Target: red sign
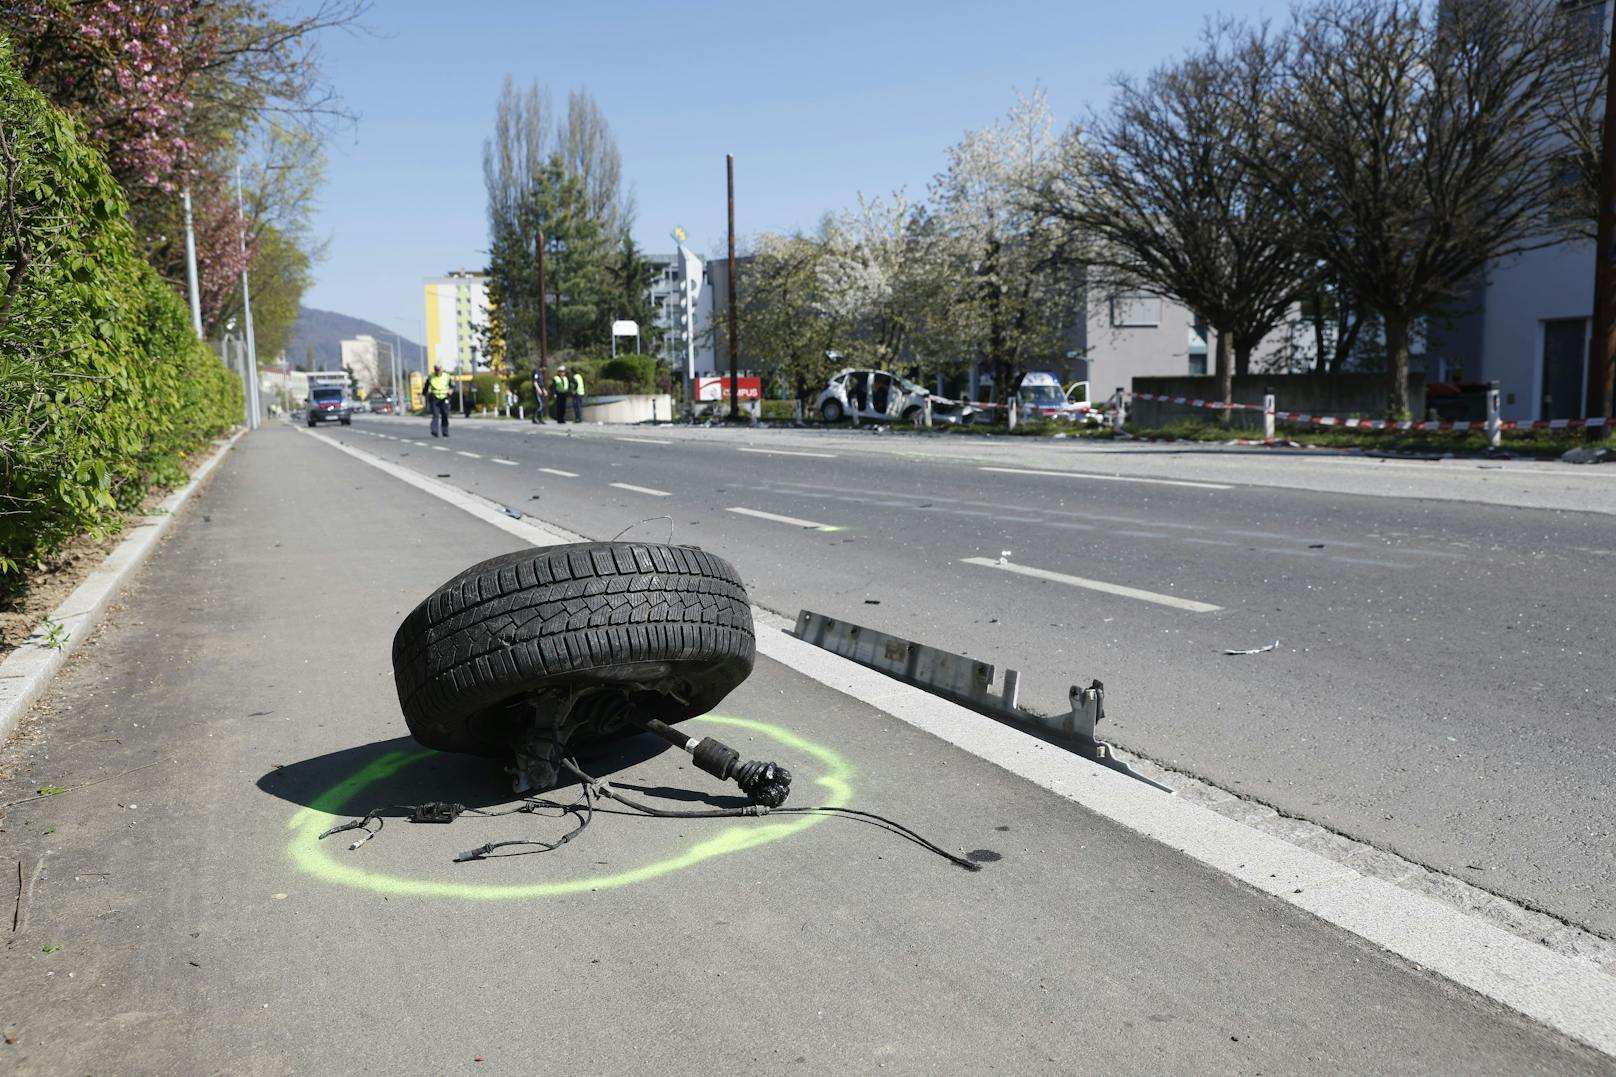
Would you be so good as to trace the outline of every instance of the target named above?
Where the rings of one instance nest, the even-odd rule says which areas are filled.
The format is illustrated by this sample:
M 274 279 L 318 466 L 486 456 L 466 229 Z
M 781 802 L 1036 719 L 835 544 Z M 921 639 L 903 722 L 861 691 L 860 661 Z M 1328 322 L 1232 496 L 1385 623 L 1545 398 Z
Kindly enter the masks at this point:
M 730 399 L 732 380 L 728 377 L 709 376 L 695 378 L 696 400 L 704 402 L 709 401 L 721 401 Z M 742 376 L 738 379 L 740 400 L 761 400 L 761 378 L 754 376 Z

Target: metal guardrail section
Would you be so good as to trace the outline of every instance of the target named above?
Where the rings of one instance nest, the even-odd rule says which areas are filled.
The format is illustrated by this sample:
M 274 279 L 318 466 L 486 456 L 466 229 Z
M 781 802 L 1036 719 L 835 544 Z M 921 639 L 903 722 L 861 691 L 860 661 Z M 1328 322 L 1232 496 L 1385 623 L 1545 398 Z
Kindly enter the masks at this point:
M 1112 747 L 1095 736 L 1097 723 L 1104 717 L 1104 685 L 1096 679 L 1087 689 L 1074 685 L 1069 690 L 1070 710 L 1064 715 L 1045 717 L 1023 709 L 1018 704 L 1019 672 L 1005 669 L 1000 689 L 994 690 L 995 666 L 980 661 L 803 609 L 796 620 L 795 635 L 800 639 L 991 718 L 1014 725 L 1029 726 L 1069 744 L 1079 755 L 1171 794 L 1170 788 L 1142 775 L 1116 756 Z

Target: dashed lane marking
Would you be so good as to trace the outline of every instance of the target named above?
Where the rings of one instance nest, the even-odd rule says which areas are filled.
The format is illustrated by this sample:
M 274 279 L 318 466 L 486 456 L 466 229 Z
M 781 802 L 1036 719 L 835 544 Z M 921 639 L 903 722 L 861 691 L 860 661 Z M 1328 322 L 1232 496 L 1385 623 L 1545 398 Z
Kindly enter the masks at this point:
M 652 496 L 662 497 L 671 496 L 670 492 L 635 485 L 626 483 L 615 482 L 608 484 L 613 487 L 629 491 Z
M 567 471 L 553 468 L 543 467 L 536 469 L 543 473 L 566 478 L 575 478 L 579 477 L 577 473 Z
M 1078 472 L 981 466 L 978 470 L 986 472 L 1103 481 L 1130 482 L 1214 490 L 1226 490 L 1233 489 L 1233 485 L 1180 480 L 1176 480 Z
M 641 438 L 615 437 L 614 440 L 619 442 L 639 444 L 672 445 L 673 441 L 659 439 Z
M 1328 557 L 1332 561 L 1363 566 L 1393 568 L 1405 569 L 1413 567 L 1409 564 L 1375 559 L 1340 555 Z
M 491 459 L 493 463 L 509 466 L 519 466 L 516 461 L 496 457 Z
M 837 458 L 837 454 L 806 451 L 772 450 L 742 447 L 736 450 L 740 452 L 765 455 L 805 457 L 831 459 Z
M 456 450 L 457 454 L 468 457 L 478 459 L 482 459 L 481 454 L 464 450 Z
M 795 517 L 742 507 L 728 507 L 726 511 L 741 515 L 789 525 L 805 529 L 810 529 L 825 532 L 841 531 L 843 528 L 833 525 L 828 525 Z
M 1195 613 L 1215 612 L 1222 608 L 1216 605 L 1116 584 L 1108 583 L 1018 564 L 997 561 L 981 557 L 963 558 L 966 563 L 1109 594 L 1130 598 Z

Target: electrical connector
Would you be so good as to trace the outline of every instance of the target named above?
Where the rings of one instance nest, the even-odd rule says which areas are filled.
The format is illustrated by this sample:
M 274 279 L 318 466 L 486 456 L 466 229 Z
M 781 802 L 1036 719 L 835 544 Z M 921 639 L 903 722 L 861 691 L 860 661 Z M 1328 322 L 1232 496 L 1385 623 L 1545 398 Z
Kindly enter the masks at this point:
M 429 802 L 415 806 L 409 820 L 413 823 L 435 823 L 446 824 L 451 823 L 466 810 L 463 804 L 442 802 Z

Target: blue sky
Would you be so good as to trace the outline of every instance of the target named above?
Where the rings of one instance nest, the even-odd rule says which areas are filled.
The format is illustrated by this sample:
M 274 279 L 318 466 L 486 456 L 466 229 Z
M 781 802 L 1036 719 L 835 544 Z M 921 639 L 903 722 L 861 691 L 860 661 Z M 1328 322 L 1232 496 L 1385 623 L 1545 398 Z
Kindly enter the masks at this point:
M 837 0 L 701 3 L 378 0 L 366 21 L 373 34 L 329 34 L 322 47 L 330 77 L 359 121 L 331 138 L 328 176 L 315 217 L 317 233 L 330 243 L 304 304 L 367 318 L 419 341 L 422 278 L 483 264 L 487 240 L 480 153 L 504 75 L 548 86 L 563 108 L 568 89 L 584 85 L 597 97 L 613 129 L 639 203 L 635 237 L 646 250 L 671 250 L 670 230 L 682 224 L 699 253 L 717 252 L 724 242 L 724 154 L 736 154 L 737 234 L 812 228 L 823 213 L 902 186 L 918 198 L 961 133 L 986 125 L 1010 108 L 1016 93 L 1041 85 L 1063 123 L 1107 102 L 1112 75 L 1143 72 L 1189 48 L 1209 14 L 1283 18 L 1284 4 L 1254 0 L 1158 0 L 1150 4 Z

